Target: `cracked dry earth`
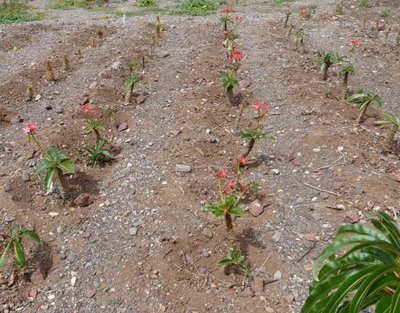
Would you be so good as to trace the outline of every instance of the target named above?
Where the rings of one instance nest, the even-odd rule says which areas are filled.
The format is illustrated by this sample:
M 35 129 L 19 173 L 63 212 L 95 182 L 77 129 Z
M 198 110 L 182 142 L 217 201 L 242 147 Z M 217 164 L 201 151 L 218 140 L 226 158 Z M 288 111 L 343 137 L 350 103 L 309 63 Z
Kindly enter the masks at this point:
M 309 20 L 294 18 L 293 22 L 307 31 L 306 52 L 298 51 L 280 21 L 283 8 L 270 2 L 236 6 L 245 19 L 238 29 L 237 48 L 246 55 L 239 72 L 245 96 L 251 101 L 258 99 L 269 103 L 271 111 L 263 127 L 274 135 L 274 140 L 259 142 L 243 171 L 243 180 L 260 182 L 259 189 L 244 206 L 258 199 L 264 209 L 262 214 L 255 217 L 249 213 L 234 222 L 236 238 L 255 277 L 251 280 L 236 272 L 226 273 L 215 263 L 227 254 L 227 241 L 223 224 L 211 215 L 200 211 L 200 206 L 217 200 L 215 171 L 222 168 L 232 173 L 237 156 L 245 150 L 244 143 L 234 133 L 239 108 L 228 105 L 219 80 L 220 73 L 229 66 L 217 15 L 202 17 L 162 15 L 163 32 L 142 75 L 131 105 L 124 105 L 123 81 L 129 74 L 127 64 L 135 53 L 151 51 L 150 37 L 154 30 L 155 15 L 128 17 L 125 26 L 119 16 L 83 10 L 63 11 L 48 10 L 46 19 L 32 23 L 2 26 L 0 36 L 0 114 L 0 232 L 15 223 L 36 229 L 43 241 L 39 247 L 26 243 L 29 265 L 24 271 L 14 272 L 11 261 L 0 275 L 0 312 L 298 312 L 307 295 L 313 261 L 341 224 L 352 222 L 367 223 L 369 210 L 384 210 L 396 216 L 399 206 L 399 151 L 384 157 L 379 148 L 388 129 L 374 126 L 380 112 L 371 109 L 363 126 L 355 126 L 356 109 L 343 100 L 340 79 L 335 68 L 327 82 L 322 81 L 312 52 L 331 49 L 348 55 L 347 40 L 361 38 L 362 46 L 351 57 L 358 70 L 351 87 L 362 86 L 374 90 L 383 97 L 386 111 L 399 111 L 399 50 L 391 33 L 385 46 L 383 32 L 373 37 L 370 30 L 359 28 L 361 18 L 334 15 L 330 1 L 306 1 L 301 3 L 318 5 L 316 14 Z M 49 145 L 57 146 L 76 161 L 77 174 L 69 178 L 72 199 L 82 193 L 89 193 L 95 202 L 81 208 L 69 200 L 65 205 L 55 195 L 45 196 L 40 182 L 23 181 L 24 176 L 31 174 L 39 157 L 20 130 L 26 121 L 40 125 L 38 136 Z M 87 166 L 81 149 L 94 139 L 85 133 L 80 104 L 88 100 L 97 108 L 117 160 L 95 170 Z M 47 83 L 44 65 L 49 58 L 56 69 L 56 83 Z M 381 1 L 395 13 L 384 22 L 393 23 L 400 12 L 393 1 Z M 254 112 L 247 108 L 241 124 L 244 128 L 254 123 Z M 32 83 L 36 101 L 25 102 L 26 83 Z M 70 55 L 71 71 L 60 70 L 63 54 Z M 192 167 L 189 173 L 176 172 L 176 164 Z M 92 44 L 99 28 L 104 36 L 96 45 Z M 378 14 L 375 7 L 363 12 L 368 15 Z

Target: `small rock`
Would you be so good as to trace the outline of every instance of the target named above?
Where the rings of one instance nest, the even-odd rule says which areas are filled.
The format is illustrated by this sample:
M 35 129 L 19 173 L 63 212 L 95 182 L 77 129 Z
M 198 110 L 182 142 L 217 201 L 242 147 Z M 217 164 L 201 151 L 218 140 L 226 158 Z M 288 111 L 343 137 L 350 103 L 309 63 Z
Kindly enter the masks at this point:
M 55 217 L 59 216 L 61 214 L 57 212 L 49 212 L 48 214 L 49 216 L 54 218 Z
M 50 295 L 49 294 L 47 298 L 49 298 L 47 299 L 51 301 L 55 299 L 55 295 L 51 294 Z
M 55 109 L 55 110 L 57 114 L 61 114 L 64 113 L 64 108 L 61 106 L 57 106 Z
M 347 213 L 345 217 L 346 221 L 347 221 L 352 224 L 357 223 L 360 219 L 360 217 L 357 211 L 351 211 Z
M 247 208 L 251 215 L 255 217 L 259 216 L 260 215 L 264 212 L 264 208 L 260 201 L 257 199 L 249 204 L 248 208 Z
M 278 271 L 274 273 L 274 280 L 280 280 L 282 277 L 282 273 L 279 271 Z
M 314 149 L 313 147 L 313 152 L 317 153 L 321 151 L 321 148 L 319 147 L 315 147 Z
M 202 235 L 209 239 L 212 239 L 213 235 L 213 234 L 212 230 L 208 228 L 204 228 L 202 231 Z
M 46 278 L 47 277 L 47 273 L 45 267 L 41 262 L 35 269 L 33 273 L 32 273 L 30 277 L 30 281 L 34 284 L 42 284 Z
M 45 106 L 46 111 L 47 110 L 52 110 L 52 105 L 48 104 Z
M 271 170 L 274 175 L 279 175 L 280 173 L 281 172 L 277 169 L 273 169 Z
M 203 257 L 209 257 L 210 255 L 209 251 L 207 249 L 203 249 L 202 254 Z
M 133 236 L 137 235 L 138 231 L 138 228 L 136 227 L 132 227 L 129 229 L 129 233 L 132 237 Z
M 96 290 L 90 289 L 88 291 L 87 289 L 86 295 L 88 299 L 89 297 L 89 299 L 94 297 L 96 294 Z
M 239 293 L 239 297 L 248 298 L 250 298 L 254 296 L 254 291 L 250 288 L 245 288 L 244 290 Z
M 128 124 L 125 122 L 121 123 L 118 127 L 118 131 L 119 131 L 121 132 L 126 130 L 127 128 L 128 130 Z
M 35 101 L 39 101 L 41 99 L 41 95 L 40 94 L 36 95 L 35 100 Z
M 241 80 L 240 82 L 239 80 L 239 85 L 241 89 L 244 89 L 250 87 L 250 86 L 252 82 L 249 80 Z
M 76 285 L 77 277 L 75 276 L 74 275 L 71 279 L 71 286 L 75 287 L 74 286 Z
M 281 232 L 277 231 L 276 230 L 273 236 L 272 237 L 272 241 L 273 239 L 276 243 L 277 242 L 279 241 L 282 234 Z
M 7 221 L 8 223 L 14 221 L 15 219 L 15 215 L 6 215 L 4 219 L 6 223 Z
M 30 176 L 28 172 L 27 171 L 23 171 L 21 177 L 24 182 L 29 182 L 30 180 Z
M 175 169 L 176 172 L 189 173 L 191 172 L 191 166 L 182 164 L 176 164 Z
M 136 97 L 136 102 L 137 104 L 141 104 L 145 102 L 147 98 L 145 97 L 147 96 L 141 95 L 140 95 Z
M 295 296 L 292 294 L 288 294 L 285 298 L 287 303 L 290 304 L 295 300 Z
M 33 299 L 37 299 L 36 298 L 38 294 L 38 290 L 36 289 L 32 289 L 29 294 L 29 297 Z
M 85 207 L 89 205 L 95 201 L 95 198 L 89 194 L 85 193 L 83 193 L 81 194 L 73 200 L 73 203 L 79 207 Z
M 255 277 L 254 277 L 251 283 L 251 287 L 254 291 L 256 293 L 262 293 L 264 289 L 264 279 L 262 277 L 258 276 L 257 276 Z
M 30 167 L 35 167 L 36 165 L 36 161 L 31 159 L 32 160 L 29 160 L 27 165 Z
M 315 234 L 311 233 L 307 234 L 303 237 L 307 240 L 310 241 L 316 241 L 316 237 Z
M 110 69 L 116 70 L 120 69 L 122 66 L 122 62 L 118 61 L 114 62 L 113 62 L 110 67 L 112 68 Z
M 96 88 L 97 84 L 97 82 L 93 82 L 89 87 L 89 89 L 92 89 Z

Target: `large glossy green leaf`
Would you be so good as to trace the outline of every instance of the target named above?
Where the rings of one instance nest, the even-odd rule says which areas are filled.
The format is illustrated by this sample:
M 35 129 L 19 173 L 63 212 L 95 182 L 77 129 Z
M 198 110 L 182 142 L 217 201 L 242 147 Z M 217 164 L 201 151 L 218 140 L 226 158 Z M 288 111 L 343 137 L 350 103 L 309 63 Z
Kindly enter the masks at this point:
M 36 166 L 32 179 L 32 180 L 36 180 L 36 179 L 41 172 L 46 169 L 50 167 L 52 165 L 46 160 L 45 160 L 40 163 L 40 164 Z
M 337 231 L 336 236 L 342 235 L 340 236 L 346 235 L 352 233 L 363 235 L 367 235 L 379 240 L 385 241 L 389 241 L 386 236 L 382 233 L 369 227 L 359 224 L 349 224 L 351 225 L 347 225 L 343 226 Z
M 36 232 L 33 230 L 24 230 L 19 233 L 19 236 L 25 238 L 29 238 L 37 242 L 40 242 L 40 239 Z
M 46 173 L 46 175 L 44 181 L 44 185 L 46 192 L 49 192 L 51 190 L 51 186 L 56 170 L 55 168 L 49 168 Z
M 365 279 L 369 276 L 371 272 L 375 271 L 377 269 L 382 265 L 373 265 L 358 271 L 357 271 L 352 275 L 348 277 L 343 281 L 338 289 L 332 295 L 330 300 L 327 305 L 327 309 L 323 312 L 330 313 L 336 313 L 337 309 L 344 299 L 346 297 Z
M 376 308 L 375 309 L 375 313 L 388 313 L 390 309 L 391 300 L 392 296 L 383 296 L 377 304 Z
M 58 168 L 60 168 L 63 172 L 67 173 L 71 173 L 71 174 L 75 172 L 74 166 L 71 160 L 67 158 L 68 159 L 65 159 L 58 164 Z
M 47 151 L 47 157 L 49 157 L 49 160 L 57 160 L 60 156 L 61 155 L 59 151 L 59 150 L 54 147 L 49 147 Z
M 229 258 L 225 258 L 223 259 L 222 259 L 218 261 L 218 265 L 225 265 L 223 266 L 227 265 L 232 264 L 235 262 L 231 259 Z
M 350 312 L 359 312 L 362 306 L 362 304 L 367 295 L 375 291 L 370 289 L 374 284 L 377 281 L 384 278 L 384 275 L 389 272 L 393 272 L 397 267 L 392 265 L 386 265 L 382 264 L 375 270 L 369 272 L 368 277 L 363 280 L 362 284 L 358 287 L 357 291 L 354 295 L 352 300 L 350 304 Z
M 392 260 L 391 264 L 392 263 L 396 261 L 396 255 L 398 255 L 399 251 L 395 246 L 390 243 L 383 241 L 379 241 L 375 240 L 377 241 L 368 241 L 362 242 L 353 247 L 347 252 L 342 256 L 347 256 L 355 251 L 359 251 L 363 250 L 363 252 L 366 248 L 370 248 L 379 249 L 388 257 Z
M 15 240 L 14 242 L 13 240 L 14 252 L 14 259 L 17 266 L 22 267 L 26 265 L 26 263 L 24 251 L 22 246 L 19 241 Z

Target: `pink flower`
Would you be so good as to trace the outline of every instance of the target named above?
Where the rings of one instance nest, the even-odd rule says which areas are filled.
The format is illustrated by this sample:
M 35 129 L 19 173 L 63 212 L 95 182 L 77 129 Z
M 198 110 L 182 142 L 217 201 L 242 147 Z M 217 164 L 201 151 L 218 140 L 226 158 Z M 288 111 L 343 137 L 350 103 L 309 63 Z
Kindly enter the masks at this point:
M 243 16 L 238 15 L 234 15 L 234 19 L 238 22 L 242 22 L 243 20 Z
M 229 34 L 230 36 L 231 31 L 226 31 L 228 30 L 224 31 L 224 35 L 226 38 Z
M 308 9 L 304 7 L 302 7 L 299 9 L 300 15 L 302 15 L 303 16 L 308 14 Z
M 240 191 L 243 192 L 249 191 L 249 189 L 250 189 L 248 185 L 241 185 L 240 187 Z
M 288 3 L 287 6 L 288 9 L 291 9 L 293 5 L 292 3 Z
M 26 124 L 24 128 L 23 126 L 23 132 L 27 134 L 29 134 L 35 132 L 37 129 L 38 131 L 38 126 L 35 124 Z
M 357 47 L 357 48 L 361 46 L 361 42 L 360 40 L 352 39 L 351 39 L 348 44 L 353 47 Z
M 247 161 L 247 159 L 243 156 L 239 156 L 238 161 L 239 164 L 241 165 L 245 165 Z
M 216 176 L 219 178 L 226 178 L 228 177 L 228 173 L 226 171 L 222 170 L 218 170 L 216 173 Z
M 229 7 L 226 7 L 222 8 L 220 12 L 223 13 L 230 13 L 234 12 L 234 9 Z
M 232 189 L 235 188 L 235 184 L 234 181 L 228 181 L 226 185 L 228 185 L 226 186 Z
M 88 104 L 84 104 L 82 107 L 82 111 L 85 115 L 86 114 L 90 112 L 90 108 Z
M 227 215 L 228 212 L 228 208 L 223 208 L 222 210 L 224 215 Z
M 230 58 L 230 60 L 233 61 L 239 62 L 244 58 L 244 54 L 243 53 L 236 50 L 235 50 L 231 53 Z
M 256 102 L 252 105 L 254 109 L 258 110 L 262 110 L 266 112 L 270 111 L 269 110 L 269 105 L 265 103 L 261 102 L 257 102 L 259 101 Z

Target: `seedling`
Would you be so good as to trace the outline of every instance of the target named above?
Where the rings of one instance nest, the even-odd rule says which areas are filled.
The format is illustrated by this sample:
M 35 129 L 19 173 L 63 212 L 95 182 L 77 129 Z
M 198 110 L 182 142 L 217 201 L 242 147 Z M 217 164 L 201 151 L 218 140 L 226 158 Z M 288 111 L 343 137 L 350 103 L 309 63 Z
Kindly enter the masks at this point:
M 353 64 L 351 63 L 347 63 L 341 66 L 340 72 L 343 76 L 343 85 L 345 89 L 345 99 L 347 98 L 348 94 L 348 81 L 349 75 L 354 75 L 355 73 L 355 69 Z
M 100 42 L 103 38 L 104 33 L 103 32 L 102 30 L 98 29 L 96 32 L 97 37 Z
M 229 23 L 231 23 L 233 22 L 231 18 L 231 13 L 234 13 L 234 9 L 229 7 L 225 7 L 223 8 L 222 8 L 220 12 L 221 12 L 220 21 L 223 27 L 224 32 L 225 31 L 229 31 Z
M 321 66 L 320 70 L 323 74 L 323 79 L 326 80 L 328 79 L 328 71 L 331 66 L 335 64 L 339 63 L 343 60 L 343 56 L 342 56 L 338 53 L 330 52 L 326 52 L 328 53 L 319 53 L 316 57 Z
M 334 12 L 339 15 L 343 15 L 344 14 L 344 10 L 342 6 L 338 5 L 335 7 L 335 11 Z
M 224 89 L 225 89 L 227 94 L 228 100 L 231 105 L 235 105 L 236 104 L 235 97 L 233 92 L 233 88 L 234 88 L 238 85 L 238 81 L 236 77 L 235 72 L 231 71 L 232 72 L 227 72 L 222 74 L 220 78 L 221 81 Z
M 158 7 L 157 1 L 155 0 L 140 0 L 136 2 L 135 1 L 134 5 L 140 7 Z
M 33 100 L 33 85 L 30 83 L 29 82 L 26 86 L 27 90 L 26 88 L 26 101 L 28 102 Z
M 27 264 L 23 246 L 21 242 L 23 238 L 29 238 L 34 241 L 38 243 L 40 242 L 39 236 L 37 234 L 34 230 L 22 229 L 19 226 L 15 225 L 10 228 L 10 229 L 8 234 L 1 234 L 2 238 L 0 239 L 2 250 L 0 257 L 0 269 L 6 265 L 7 258 L 7 254 L 13 250 L 14 252 L 14 258 L 15 264 L 19 267 L 23 267 Z
M 360 124 L 363 117 L 369 105 L 373 104 L 380 108 L 383 104 L 381 97 L 368 91 L 362 91 L 357 93 L 356 93 L 347 98 L 349 102 L 357 104 L 359 112 L 359 114 L 356 120 L 356 124 Z
M 70 70 L 70 66 L 69 59 L 67 54 L 64 54 L 63 57 L 63 69 L 64 71 L 68 71 Z
M 386 153 L 390 152 L 391 149 L 393 145 L 395 136 L 400 127 L 400 114 L 393 114 L 384 112 L 383 115 L 384 115 L 384 119 L 376 122 L 376 124 L 383 125 L 391 125 L 391 129 L 384 143 L 383 144 L 383 152 Z
M 368 0 L 359 0 L 359 4 L 360 8 L 368 8 Z
M 271 139 L 273 138 L 271 134 L 267 132 L 261 132 L 261 124 L 262 120 L 266 117 L 269 111 L 269 106 L 265 103 L 260 102 L 256 102 L 251 106 L 257 111 L 256 124 L 255 128 L 251 129 L 246 129 L 239 132 L 239 135 L 241 138 L 249 141 L 246 152 L 243 155 L 243 157 L 247 157 L 253 149 L 256 142 L 261 139 Z
M 244 256 L 242 255 L 240 250 L 234 249 L 230 249 L 229 255 L 227 258 L 221 259 L 218 263 L 218 264 L 226 267 L 227 266 L 237 266 L 246 276 L 250 276 L 251 274 L 250 270 L 248 268 L 244 263 Z
M 292 5 L 293 4 L 288 4 L 287 6 L 287 10 L 285 12 L 284 24 L 284 28 L 286 28 L 288 25 L 289 19 L 292 14 L 293 14 L 293 10 L 291 9 Z
M 47 60 L 46 62 L 46 66 L 47 80 L 50 82 L 54 82 L 55 80 L 54 72 L 50 61 L 51 60 Z
M 86 146 L 85 148 L 87 155 L 89 163 L 92 167 L 96 167 L 96 165 L 108 159 L 113 159 L 113 155 L 107 150 L 103 148 L 106 143 L 107 143 L 105 139 L 104 140 L 103 138 L 98 140 L 94 146 L 90 145 Z
M 299 44 L 300 46 L 304 52 L 304 40 L 305 34 L 303 30 L 304 29 L 300 29 L 296 31 L 294 40 L 295 40 L 296 48 L 297 50 L 298 46 Z
M 123 82 L 123 84 L 126 90 L 125 100 L 124 104 L 128 106 L 131 101 L 132 96 L 135 85 L 139 83 L 140 82 L 140 78 L 134 73 L 131 73 L 129 77 Z
M 355 51 L 355 49 L 360 47 L 361 45 L 361 41 L 356 39 L 351 39 L 348 44 L 350 47 L 350 48 L 349 52 L 353 54 Z

